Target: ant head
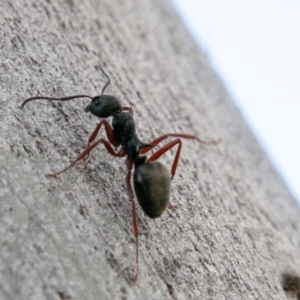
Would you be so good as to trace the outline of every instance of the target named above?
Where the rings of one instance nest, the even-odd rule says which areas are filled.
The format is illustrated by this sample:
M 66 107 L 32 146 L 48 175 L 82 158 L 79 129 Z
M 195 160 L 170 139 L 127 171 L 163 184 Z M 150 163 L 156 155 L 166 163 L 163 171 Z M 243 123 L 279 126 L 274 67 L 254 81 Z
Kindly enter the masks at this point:
M 91 103 L 87 106 L 85 110 L 86 112 L 90 112 L 94 115 L 100 118 L 107 118 L 113 115 L 122 111 L 122 107 L 120 101 L 116 98 L 112 96 L 108 95 L 101 95 L 93 98 L 92 99 Z

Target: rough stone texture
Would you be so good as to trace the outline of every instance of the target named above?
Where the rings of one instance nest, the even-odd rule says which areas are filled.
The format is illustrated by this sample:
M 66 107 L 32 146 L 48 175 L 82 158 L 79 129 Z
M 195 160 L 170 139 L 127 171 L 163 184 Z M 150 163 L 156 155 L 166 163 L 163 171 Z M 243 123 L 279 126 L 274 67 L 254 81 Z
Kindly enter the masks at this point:
M 281 283 L 282 274 L 300 275 L 300 215 L 298 207 L 244 122 L 218 78 L 212 71 L 203 53 L 197 48 L 168 1 L 164 0 L 146 1 L 123 0 L 15 1 L 2 0 L 0 4 L 1 83 L 0 93 L 0 173 L 0 299 L 283 299 L 297 295 L 285 295 Z M 76 167 L 56 179 L 45 179 L 44 173 L 57 171 L 73 160 L 84 147 L 90 133 L 99 120 L 83 111 L 89 100 L 76 100 L 64 103 L 31 102 L 22 111 L 19 107 L 22 100 L 33 95 L 59 96 L 80 93 L 95 95 L 101 91 L 105 80 L 98 68 L 102 63 L 113 80 L 108 92 L 120 98 L 123 104 L 132 106 L 141 139 L 147 142 L 162 133 L 173 132 L 194 133 L 204 139 L 224 138 L 221 145 L 214 147 L 205 147 L 193 142 L 185 141 L 177 174 L 172 184 L 172 203 L 178 205 L 178 211 L 166 211 L 162 217 L 152 221 L 138 208 L 140 236 L 140 277 L 136 285 L 131 284 L 135 259 L 130 206 L 125 185 L 126 168 L 123 159 L 112 159 L 100 145 L 87 163 Z M 170 167 L 172 157 L 171 152 L 160 160 Z

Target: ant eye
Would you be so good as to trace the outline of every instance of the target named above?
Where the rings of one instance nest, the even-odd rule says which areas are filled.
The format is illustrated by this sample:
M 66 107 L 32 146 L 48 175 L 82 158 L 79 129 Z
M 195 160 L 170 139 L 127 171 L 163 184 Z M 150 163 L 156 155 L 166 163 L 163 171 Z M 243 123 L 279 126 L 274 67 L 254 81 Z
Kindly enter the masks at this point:
M 96 105 L 94 106 L 99 106 L 101 103 L 101 99 L 99 98 L 97 98 L 94 103 Z

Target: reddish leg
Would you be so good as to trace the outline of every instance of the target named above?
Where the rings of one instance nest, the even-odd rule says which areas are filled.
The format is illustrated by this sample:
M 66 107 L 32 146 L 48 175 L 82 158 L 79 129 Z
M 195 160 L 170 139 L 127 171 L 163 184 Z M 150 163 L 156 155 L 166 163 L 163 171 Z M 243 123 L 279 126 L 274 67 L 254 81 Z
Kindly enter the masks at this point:
M 93 143 L 96 138 L 98 134 L 100 129 L 101 129 L 102 123 L 105 127 L 106 135 L 109 141 L 114 147 L 118 147 L 119 145 L 115 140 L 113 130 L 111 127 L 111 126 L 107 120 L 102 120 L 97 126 L 91 135 L 88 141 L 88 146 L 92 143 Z
M 110 143 L 106 140 L 101 138 L 102 139 L 100 139 L 89 146 L 68 166 L 62 170 L 56 173 L 52 174 L 46 174 L 46 177 L 51 178 L 51 177 L 55 177 L 60 174 L 63 173 L 73 166 L 79 161 L 82 159 L 83 159 L 100 143 L 104 144 L 105 147 L 109 154 L 110 154 L 115 157 L 122 157 L 126 156 L 126 153 L 121 149 L 120 151 L 116 152 L 115 152 Z
M 180 156 L 182 145 L 182 143 L 180 139 L 176 139 L 167 144 L 152 155 L 148 160 L 149 161 L 154 161 L 164 154 L 172 148 L 178 144 L 178 146 L 176 154 L 174 160 L 172 164 L 171 175 L 171 181 L 175 175 L 176 171 Z M 177 206 L 170 203 L 168 205 L 170 209 L 175 210 L 177 209 Z
M 106 135 L 109 141 L 114 147 L 118 147 L 120 145 L 115 141 L 113 130 L 111 126 L 107 120 L 102 120 L 97 126 L 91 135 L 88 141 L 88 146 L 95 140 L 103 123 L 104 127 L 105 126 Z M 131 107 L 122 107 L 122 111 L 129 111 L 131 115 L 133 115 L 133 111 Z
M 170 133 L 172 134 L 166 134 L 159 137 L 153 140 L 150 144 L 152 146 L 147 147 L 142 150 L 141 149 L 141 154 L 144 154 L 151 150 L 152 148 L 156 146 L 161 142 L 169 137 L 174 137 L 187 139 L 196 140 L 202 144 L 205 145 L 209 146 L 210 145 L 216 145 L 221 142 L 222 139 L 220 138 L 217 140 L 205 141 L 193 135 L 185 134 L 174 134 Z
M 136 282 L 138 278 L 139 269 L 138 260 L 138 225 L 136 211 L 136 205 L 134 199 L 134 195 L 131 183 L 131 173 L 133 166 L 133 161 L 127 159 L 126 162 L 127 167 L 128 171 L 126 177 L 126 183 L 129 196 L 131 202 L 132 210 L 132 220 L 133 230 L 135 238 L 136 254 L 136 260 L 135 273 L 134 277 L 133 282 Z
M 180 155 L 182 146 L 182 141 L 179 139 L 175 139 L 164 146 L 152 155 L 147 161 L 154 161 L 156 160 L 165 153 L 178 144 L 178 148 L 173 162 L 172 165 L 171 174 L 171 178 L 172 180 L 175 175 L 176 171 Z
M 122 107 L 122 111 L 129 111 L 130 115 L 133 116 L 133 109 L 130 107 Z
M 106 135 L 109 141 L 114 147 L 118 147 L 119 146 L 117 142 L 115 140 L 113 130 L 111 127 L 111 126 L 107 120 L 102 120 L 96 127 L 90 137 L 88 141 L 87 147 L 89 147 L 95 140 L 100 130 L 102 125 L 104 125 L 105 129 Z M 82 161 L 77 162 L 77 164 L 81 164 L 86 162 L 88 160 L 90 153 L 88 153 L 84 158 Z
M 170 202 L 168 205 L 168 208 L 173 210 L 174 212 L 177 208 L 177 205 L 172 205 Z

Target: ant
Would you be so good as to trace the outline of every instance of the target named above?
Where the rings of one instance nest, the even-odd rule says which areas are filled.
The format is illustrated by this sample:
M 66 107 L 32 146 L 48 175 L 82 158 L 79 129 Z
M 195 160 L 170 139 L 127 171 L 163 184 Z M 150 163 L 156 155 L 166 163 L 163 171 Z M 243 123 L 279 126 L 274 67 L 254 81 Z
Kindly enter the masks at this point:
M 169 203 L 171 186 L 171 182 L 175 175 L 180 156 L 182 146 L 182 142 L 180 138 L 192 140 L 196 140 L 202 144 L 207 145 L 216 145 L 221 142 L 221 138 L 217 140 L 209 141 L 202 140 L 193 135 L 172 133 L 162 135 L 152 141 L 148 144 L 141 142 L 137 136 L 133 116 L 133 112 L 132 107 L 122 106 L 120 101 L 116 97 L 104 94 L 105 90 L 110 84 L 110 79 L 101 66 L 101 70 L 107 80 L 103 88 L 100 96 L 92 97 L 88 95 L 76 95 L 58 98 L 40 96 L 36 97 L 30 97 L 22 102 L 21 109 L 29 102 L 33 100 L 67 101 L 79 98 L 90 98 L 91 102 L 84 110 L 102 119 L 89 138 L 87 146 L 70 165 L 58 172 L 51 174 L 46 174 L 46 177 L 53 178 L 63 173 L 76 164 L 84 162 L 88 159 L 91 151 L 100 144 L 103 144 L 109 154 L 115 157 L 126 157 L 126 165 L 127 169 L 126 184 L 129 197 L 131 203 L 133 230 L 135 241 L 135 251 L 136 253 L 134 282 L 137 281 L 139 269 L 138 256 L 138 228 L 135 202 L 133 189 L 131 183 L 131 174 L 134 165 L 134 172 L 133 179 L 135 195 L 141 207 L 146 215 L 151 218 L 156 218 L 161 216 L 168 205 L 172 209 L 178 208 Z M 175 146 L 177 146 L 177 150 L 172 165 L 171 172 L 161 163 L 157 161 L 160 157 Z M 155 147 L 164 140 L 170 137 L 174 137 L 175 139 L 162 147 L 148 158 L 144 155 Z M 108 140 L 102 138 L 96 139 L 103 124 L 106 134 Z M 105 118 L 112 117 L 112 126 Z

